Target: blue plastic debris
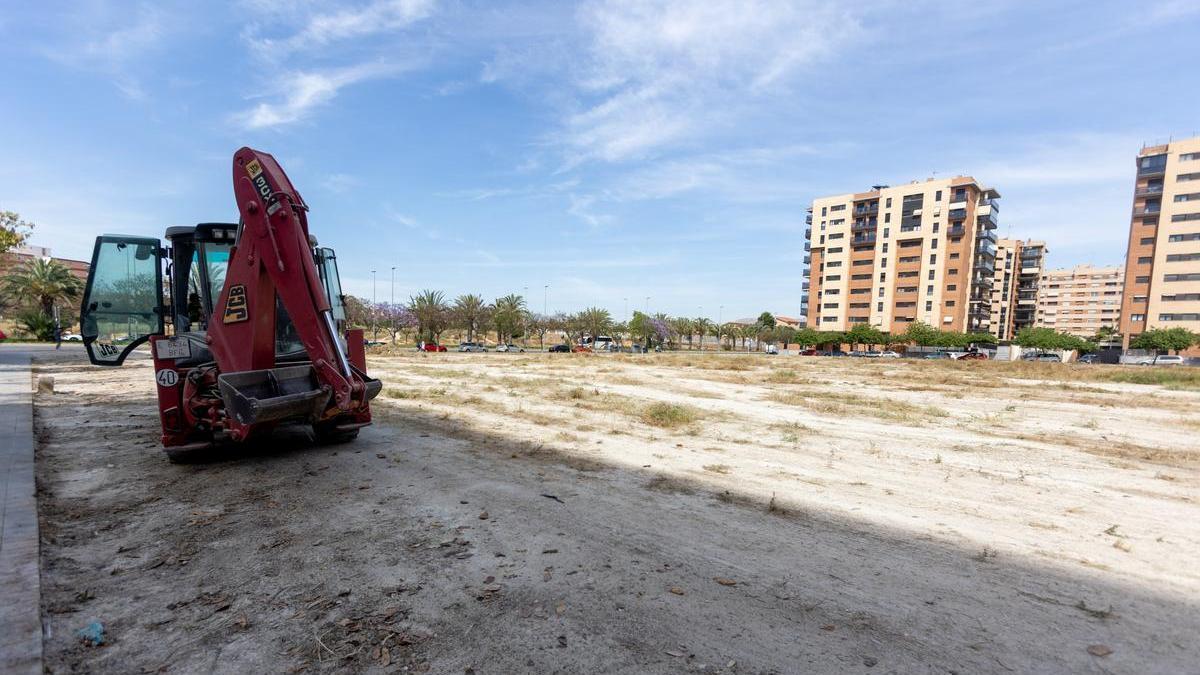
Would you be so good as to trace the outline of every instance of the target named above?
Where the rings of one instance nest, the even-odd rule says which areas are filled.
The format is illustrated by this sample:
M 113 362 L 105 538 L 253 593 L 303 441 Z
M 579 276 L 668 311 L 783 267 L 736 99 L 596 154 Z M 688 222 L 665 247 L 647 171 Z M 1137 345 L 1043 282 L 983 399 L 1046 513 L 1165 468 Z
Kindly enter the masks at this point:
M 85 642 L 93 646 L 99 646 L 104 644 L 104 626 L 100 621 L 94 620 L 78 632 L 79 637 Z

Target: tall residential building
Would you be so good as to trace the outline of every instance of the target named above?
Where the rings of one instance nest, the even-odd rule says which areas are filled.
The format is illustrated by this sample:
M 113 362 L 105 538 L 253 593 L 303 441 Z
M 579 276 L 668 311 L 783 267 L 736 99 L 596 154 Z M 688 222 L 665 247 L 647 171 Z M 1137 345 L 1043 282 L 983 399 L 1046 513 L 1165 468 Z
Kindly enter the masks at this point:
M 1047 250 L 1044 242 L 1030 240 L 998 239 L 990 309 L 990 333 L 1000 340 L 1012 340 L 1022 328 L 1034 325 L 1036 318 L 1036 308 L 1038 300 L 1038 283 Z
M 1067 269 L 1047 270 L 1041 277 L 1037 306 L 1037 325 L 1085 338 L 1094 336 L 1101 328 L 1119 329 L 1124 281 L 1124 269 L 1120 267 L 1094 267 L 1086 264 Z
M 815 199 L 809 212 L 805 264 L 811 266 L 808 271 L 808 325 L 822 331 L 843 331 L 858 323 L 867 323 L 894 334 L 905 331 L 911 322 L 919 320 L 946 331 L 988 331 L 996 249 L 999 193 L 970 177 L 963 176 L 892 186 L 876 186 L 870 191 Z
M 1138 155 L 1132 217 L 1125 264 L 1125 289 L 1121 314 L 1121 329 L 1125 348 L 1134 336 L 1153 328 L 1185 327 L 1193 331 L 1200 331 L 1200 136 L 1163 145 L 1144 147 Z

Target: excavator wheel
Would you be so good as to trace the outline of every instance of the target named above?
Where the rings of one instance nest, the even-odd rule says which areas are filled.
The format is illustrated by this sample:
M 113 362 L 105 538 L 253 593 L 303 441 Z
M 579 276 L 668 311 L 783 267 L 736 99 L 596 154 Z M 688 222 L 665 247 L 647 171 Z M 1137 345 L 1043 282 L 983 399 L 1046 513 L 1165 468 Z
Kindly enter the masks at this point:
M 164 448 L 164 451 L 167 456 L 169 461 L 174 464 L 189 464 L 203 461 L 211 457 L 210 452 L 215 445 L 210 442 L 199 442 L 186 445 Z

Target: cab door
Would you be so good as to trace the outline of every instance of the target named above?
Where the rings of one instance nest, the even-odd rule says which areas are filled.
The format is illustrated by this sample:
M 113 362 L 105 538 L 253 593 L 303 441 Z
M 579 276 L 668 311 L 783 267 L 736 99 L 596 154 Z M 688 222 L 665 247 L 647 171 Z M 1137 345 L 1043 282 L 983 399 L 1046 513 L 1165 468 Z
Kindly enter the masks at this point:
M 152 336 L 164 333 L 162 271 L 163 250 L 158 239 L 118 235 L 102 235 L 96 241 L 81 309 L 81 332 L 91 363 L 103 366 L 119 366 L 133 350 Z

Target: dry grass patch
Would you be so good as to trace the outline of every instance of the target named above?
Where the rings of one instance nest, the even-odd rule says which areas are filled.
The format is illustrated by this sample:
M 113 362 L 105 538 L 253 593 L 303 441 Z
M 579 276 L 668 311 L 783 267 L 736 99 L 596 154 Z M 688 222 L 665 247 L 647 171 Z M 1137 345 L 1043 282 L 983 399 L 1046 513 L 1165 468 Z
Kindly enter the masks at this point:
M 767 398 L 788 405 L 805 407 L 815 412 L 830 415 L 863 415 L 886 420 L 918 424 L 925 421 L 947 417 L 949 413 L 945 410 L 934 406 L 913 404 L 890 398 L 869 397 L 864 395 L 822 390 L 801 390 L 774 393 Z
M 704 471 L 722 475 L 726 475 L 730 473 L 732 469 L 729 465 L 723 464 L 711 464 L 703 466 Z
M 660 428 L 673 429 L 685 426 L 699 420 L 702 416 L 701 412 L 695 408 L 684 405 L 661 402 L 656 402 L 648 405 L 641 410 L 640 419 L 646 424 Z

